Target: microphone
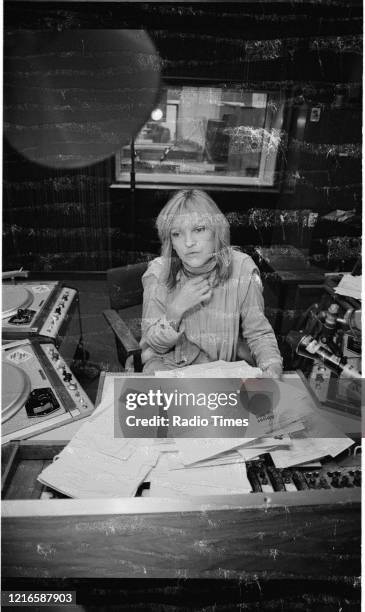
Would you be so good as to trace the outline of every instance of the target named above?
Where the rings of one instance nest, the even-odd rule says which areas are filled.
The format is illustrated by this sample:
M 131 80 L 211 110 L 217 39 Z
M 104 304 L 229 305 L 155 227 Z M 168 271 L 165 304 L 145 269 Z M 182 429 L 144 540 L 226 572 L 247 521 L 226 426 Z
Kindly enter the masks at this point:
M 349 378 L 362 379 L 361 374 L 354 368 L 346 363 L 346 360 L 334 354 L 326 347 L 322 345 L 310 335 L 302 335 L 300 332 L 292 331 L 285 337 L 290 346 L 300 355 L 313 360 L 319 359 L 327 367 L 338 376 L 342 374 Z

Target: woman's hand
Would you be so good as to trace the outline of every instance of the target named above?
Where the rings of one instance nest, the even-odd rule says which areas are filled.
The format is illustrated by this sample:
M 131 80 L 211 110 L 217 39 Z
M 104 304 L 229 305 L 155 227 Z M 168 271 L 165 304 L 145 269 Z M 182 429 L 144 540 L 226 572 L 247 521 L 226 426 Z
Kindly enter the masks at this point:
M 263 375 L 263 377 L 279 379 L 281 379 L 282 375 L 282 367 L 280 363 L 273 363 L 266 367 L 266 368 L 262 369 Z
M 181 319 L 185 313 L 205 301 L 209 301 L 212 295 L 212 289 L 208 281 L 201 277 L 197 277 L 188 280 L 181 288 L 176 295 L 174 299 L 167 308 L 166 317 L 175 321 L 180 324 Z

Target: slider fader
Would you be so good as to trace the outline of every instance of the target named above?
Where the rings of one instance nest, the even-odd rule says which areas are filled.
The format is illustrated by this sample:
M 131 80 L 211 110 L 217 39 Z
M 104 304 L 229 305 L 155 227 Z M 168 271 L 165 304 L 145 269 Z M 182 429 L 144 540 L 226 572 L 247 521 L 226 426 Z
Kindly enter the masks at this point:
M 323 460 L 321 468 L 311 468 L 304 466 L 285 468 L 276 468 L 270 454 L 266 452 L 256 460 L 246 461 L 247 475 L 254 493 L 259 492 L 269 493 L 274 491 L 278 492 L 283 491 L 298 491 L 314 489 L 333 489 L 361 487 L 361 467 L 360 460 L 356 461 L 357 457 L 352 457 L 351 465 L 345 465 L 346 461 L 341 466 L 341 462 L 335 463 L 333 459 Z

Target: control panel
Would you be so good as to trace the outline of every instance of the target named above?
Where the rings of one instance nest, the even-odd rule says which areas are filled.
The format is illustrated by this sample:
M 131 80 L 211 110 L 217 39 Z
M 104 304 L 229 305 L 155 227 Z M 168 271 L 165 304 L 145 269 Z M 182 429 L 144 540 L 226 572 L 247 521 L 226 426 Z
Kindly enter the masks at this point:
M 341 465 L 336 463 L 326 462 L 320 467 L 308 467 L 304 466 L 300 467 L 280 468 L 275 467 L 271 455 L 269 453 L 261 455 L 257 460 L 246 461 L 247 475 L 254 493 L 261 492 L 268 493 L 275 492 L 286 492 L 320 489 L 331 489 L 352 488 L 361 487 L 361 465 L 360 461 L 352 460 L 353 465 Z
M 78 415 L 80 411 L 88 408 L 93 409 L 93 406 L 89 398 L 77 380 L 56 348 L 51 344 L 40 344 L 40 349 L 43 351 L 50 362 L 61 383 L 57 388 L 59 393 L 60 393 L 59 389 L 64 389 L 74 402 L 74 406 L 70 406 L 70 412 Z
M 57 337 L 60 328 L 68 313 L 77 293 L 75 289 L 64 287 L 61 291 L 45 320 L 39 332 L 42 335 L 54 338 Z

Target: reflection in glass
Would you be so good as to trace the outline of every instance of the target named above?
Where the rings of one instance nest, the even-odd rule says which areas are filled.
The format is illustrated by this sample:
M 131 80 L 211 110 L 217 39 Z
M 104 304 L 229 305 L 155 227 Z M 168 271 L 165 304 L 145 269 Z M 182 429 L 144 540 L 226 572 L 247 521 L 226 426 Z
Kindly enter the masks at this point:
M 164 88 L 158 106 L 135 139 L 135 166 L 137 182 L 161 182 L 210 183 L 273 185 L 278 152 L 281 147 L 284 100 L 278 93 L 248 91 L 238 87 L 212 87 L 183 86 Z M 125 146 L 118 161 L 119 178 L 128 182 L 131 163 L 129 146 Z

